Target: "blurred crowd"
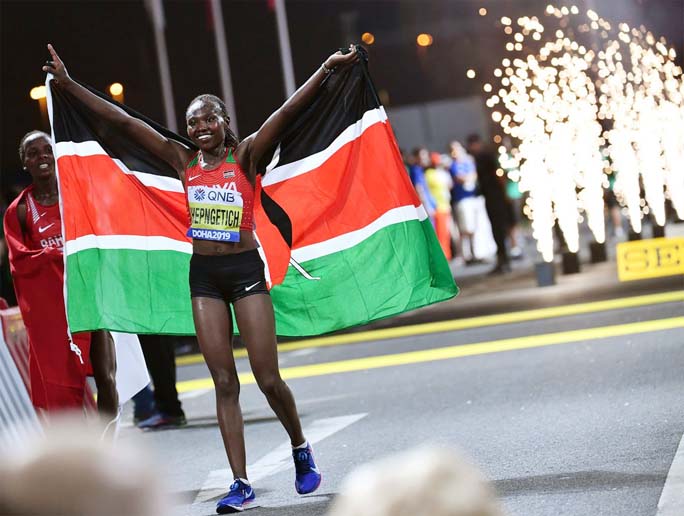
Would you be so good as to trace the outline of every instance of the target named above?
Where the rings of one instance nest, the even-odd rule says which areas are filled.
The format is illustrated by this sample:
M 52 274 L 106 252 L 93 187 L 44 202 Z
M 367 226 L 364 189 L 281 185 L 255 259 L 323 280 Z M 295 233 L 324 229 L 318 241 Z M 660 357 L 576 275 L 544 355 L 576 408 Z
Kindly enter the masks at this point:
M 40 433 L 25 435 L 23 441 L 6 447 L 0 446 L 0 513 L 4 516 L 28 516 L 40 514 L 71 516 L 153 516 L 184 514 L 192 499 L 171 490 L 170 476 L 163 474 L 162 459 L 152 455 L 148 444 L 132 436 L 122 439 L 102 438 L 102 427 L 94 420 L 85 425 L 81 417 L 64 415 L 56 419 Z M 325 513 L 329 516 L 501 516 L 503 512 L 494 488 L 482 472 L 459 452 L 451 448 L 425 443 L 410 449 L 357 465 L 339 486 L 330 486 L 337 492 Z
M 466 265 L 482 263 L 495 256 L 497 260 L 491 274 L 501 274 L 511 271 L 510 260 L 520 258 L 523 252 L 519 243 L 518 226 L 522 195 L 515 182 L 508 178 L 508 171 L 501 166 L 498 153 L 484 144 L 479 135 L 473 134 L 467 138 L 465 146 L 460 142 L 452 141 L 444 153 L 429 150 L 425 147 L 415 148 L 410 155 L 404 155 L 405 164 L 413 185 L 435 228 L 438 239 L 447 258 Z

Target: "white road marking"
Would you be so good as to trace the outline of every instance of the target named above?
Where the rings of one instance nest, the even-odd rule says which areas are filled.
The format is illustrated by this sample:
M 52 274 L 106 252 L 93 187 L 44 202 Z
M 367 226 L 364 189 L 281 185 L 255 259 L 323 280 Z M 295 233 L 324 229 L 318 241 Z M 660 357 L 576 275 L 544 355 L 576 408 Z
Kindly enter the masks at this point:
M 313 354 L 319 350 L 316 348 L 306 348 L 304 349 L 297 350 L 289 352 L 280 353 L 278 357 L 279 361 L 279 365 L 285 366 L 290 360 Z
M 184 401 L 185 400 L 195 398 L 203 395 L 210 392 L 213 392 L 213 389 L 198 389 L 200 390 L 196 390 L 183 393 L 179 394 L 179 399 Z
M 247 470 L 250 482 L 253 484 L 259 480 L 283 470 L 292 467 L 292 450 L 290 442 L 286 441 L 253 464 L 248 466 Z M 314 445 L 318 442 L 338 432 L 365 417 L 368 413 L 350 415 L 316 420 L 308 427 L 304 428 L 304 433 L 310 444 Z M 206 502 L 225 493 L 233 480 L 231 470 L 226 468 L 211 471 L 196 497 L 193 505 Z
M 339 395 L 325 396 L 306 399 L 297 400 L 297 406 L 326 402 L 348 398 L 353 395 L 347 394 L 341 394 Z
M 316 353 L 318 350 L 318 348 L 305 348 L 303 349 L 297 350 L 287 353 L 287 356 L 291 358 L 292 357 L 298 357 L 305 356 Z
M 658 503 L 656 516 L 679 516 L 684 515 L 684 435 L 680 442 L 669 471 Z

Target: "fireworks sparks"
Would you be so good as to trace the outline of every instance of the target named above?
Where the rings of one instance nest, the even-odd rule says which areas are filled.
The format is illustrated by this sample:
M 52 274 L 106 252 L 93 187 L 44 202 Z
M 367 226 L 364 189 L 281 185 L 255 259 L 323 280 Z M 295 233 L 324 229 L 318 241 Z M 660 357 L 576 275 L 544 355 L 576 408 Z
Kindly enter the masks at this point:
M 597 242 L 605 242 L 605 229 L 603 193 L 608 184 L 607 174 L 615 174 L 614 193 L 625 208 L 633 231 L 640 232 L 643 215 L 650 214 L 658 225 L 665 225 L 665 202 L 668 198 L 680 218 L 684 218 L 684 92 L 681 69 L 672 60 L 677 56 L 663 38 L 657 39 L 643 26 L 637 29 L 621 23 L 615 27 L 592 9 L 582 15 L 576 6 L 559 8 L 549 5 L 545 11 L 545 27 L 537 17 L 501 18 L 501 23 L 510 38 L 506 45 L 506 57 L 492 73 L 492 79 L 483 89 L 491 94 L 486 103 L 492 110 L 492 119 L 519 144 L 506 159 L 513 160 L 519 170 L 520 189 L 529 193 L 525 213 L 531 218 L 533 233 L 544 261 L 553 259 L 553 225 L 558 222 L 570 252 L 579 250 L 579 223 L 585 219 Z

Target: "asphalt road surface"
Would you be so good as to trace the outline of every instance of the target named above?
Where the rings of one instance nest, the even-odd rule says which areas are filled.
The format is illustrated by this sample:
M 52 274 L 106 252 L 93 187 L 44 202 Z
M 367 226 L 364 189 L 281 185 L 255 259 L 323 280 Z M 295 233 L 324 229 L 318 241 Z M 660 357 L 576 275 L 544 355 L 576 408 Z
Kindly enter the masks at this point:
M 318 463 L 325 478 L 318 492 L 301 498 L 294 490 L 294 474 L 287 437 L 255 384 L 243 351 L 237 352 L 242 384 L 241 402 L 245 417 L 249 476 L 257 495 L 256 507 L 248 510 L 249 515 L 324 515 L 343 478 L 357 465 L 425 442 L 455 447 L 471 459 L 493 483 L 506 515 L 550 515 L 673 516 L 684 492 L 676 454 L 684 429 L 684 292 L 676 292 L 558 308 L 368 332 L 282 345 L 280 355 L 282 372 L 295 395 L 306 434 L 313 443 Z M 121 439 L 140 438 L 155 454 L 174 498 L 178 515 L 213 515 L 215 503 L 226 491 L 231 480 L 215 417 L 215 400 L 205 364 L 190 356 L 178 368 L 179 388 L 189 423 L 185 428 L 143 433 L 128 424 L 122 430 Z

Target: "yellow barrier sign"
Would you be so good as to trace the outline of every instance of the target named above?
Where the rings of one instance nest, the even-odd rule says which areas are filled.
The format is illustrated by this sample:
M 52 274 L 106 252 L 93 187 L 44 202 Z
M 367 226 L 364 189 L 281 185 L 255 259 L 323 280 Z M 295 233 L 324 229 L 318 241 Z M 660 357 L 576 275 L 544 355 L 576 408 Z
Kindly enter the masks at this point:
M 627 281 L 675 275 L 684 275 L 684 238 L 658 238 L 620 243 L 617 246 L 617 260 L 618 276 L 620 281 Z

